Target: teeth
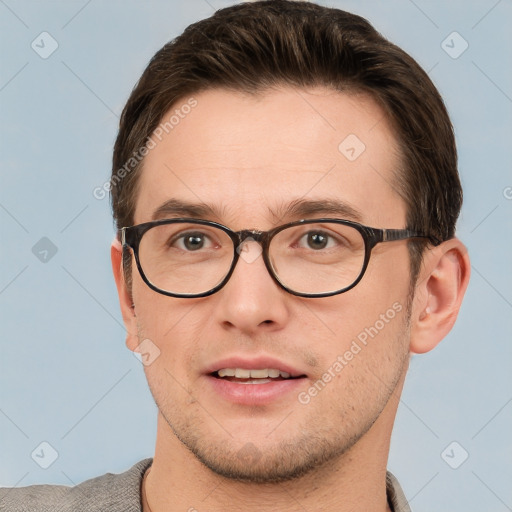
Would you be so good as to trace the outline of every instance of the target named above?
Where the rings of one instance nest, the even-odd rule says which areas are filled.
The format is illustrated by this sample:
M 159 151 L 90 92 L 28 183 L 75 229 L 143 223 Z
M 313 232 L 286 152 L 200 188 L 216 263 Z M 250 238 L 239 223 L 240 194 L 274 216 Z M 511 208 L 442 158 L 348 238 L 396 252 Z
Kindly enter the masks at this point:
M 220 377 L 230 376 L 235 376 L 235 369 L 226 368 L 218 371 L 219 378 Z
M 269 373 L 267 369 L 261 369 L 259 370 L 250 370 L 250 377 L 253 378 L 267 378 Z
M 290 378 L 290 373 L 276 369 L 253 369 L 231 368 L 224 368 L 217 371 L 219 377 L 234 377 L 243 379 L 247 379 L 252 378 L 257 379 L 276 378 L 280 376 L 283 378 Z

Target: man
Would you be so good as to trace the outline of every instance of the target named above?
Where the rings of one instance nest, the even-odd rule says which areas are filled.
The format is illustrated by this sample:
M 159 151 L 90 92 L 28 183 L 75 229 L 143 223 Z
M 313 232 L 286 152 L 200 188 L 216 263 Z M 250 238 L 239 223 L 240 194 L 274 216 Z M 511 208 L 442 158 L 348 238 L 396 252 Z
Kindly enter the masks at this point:
M 74 487 L 32 486 L 3 493 L 6 510 L 88 510 L 196 511 L 241 510 L 408 511 L 409 507 L 397 480 L 386 469 L 392 428 L 411 353 L 431 351 L 453 327 L 469 278 L 469 260 L 463 244 L 453 234 L 462 199 L 453 132 L 444 104 L 430 80 L 412 58 L 380 36 L 365 20 L 352 14 L 307 3 L 279 0 L 235 5 L 187 28 L 182 35 L 155 54 L 124 108 L 113 156 L 112 202 L 118 233 L 110 251 L 130 351 L 141 352 L 148 383 L 159 410 L 155 455 L 121 475 L 105 475 Z

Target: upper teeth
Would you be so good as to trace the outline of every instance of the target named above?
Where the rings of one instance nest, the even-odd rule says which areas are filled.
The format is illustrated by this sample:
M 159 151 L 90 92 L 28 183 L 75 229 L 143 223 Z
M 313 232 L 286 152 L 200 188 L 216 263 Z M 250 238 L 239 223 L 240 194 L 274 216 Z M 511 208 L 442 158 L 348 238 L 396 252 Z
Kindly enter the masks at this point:
M 230 368 L 224 368 L 217 371 L 219 377 L 225 377 L 248 378 L 275 378 L 279 377 L 285 378 L 289 378 L 290 374 L 287 372 L 281 371 L 277 369 L 252 369 Z

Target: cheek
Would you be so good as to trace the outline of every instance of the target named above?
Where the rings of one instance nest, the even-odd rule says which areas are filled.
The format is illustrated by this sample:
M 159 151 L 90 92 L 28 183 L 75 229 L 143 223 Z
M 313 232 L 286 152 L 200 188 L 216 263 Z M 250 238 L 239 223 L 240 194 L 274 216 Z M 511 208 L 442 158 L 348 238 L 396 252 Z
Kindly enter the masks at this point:
M 151 374 L 157 372 L 161 373 L 166 371 L 177 377 L 184 377 L 195 350 L 199 351 L 198 342 L 200 338 L 201 322 L 197 322 L 197 315 L 194 315 L 194 310 L 198 307 L 196 301 L 169 297 L 156 293 L 142 282 L 140 288 L 138 283 L 134 287 L 134 299 L 138 330 L 139 342 L 148 339 L 157 347 L 158 356 L 150 366 L 146 367 L 146 373 Z
M 141 334 L 152 339 L 164 341 L 173 336 L 173 332 L 185 318 L 192 304 L 184 299 L 179 299 L 166 296 L 156 292 L 147 286 L 142 280 L 138 272 L 133 279 L 133 297 L 137 321 L 143 331 Z
M 379 309 L 384 310 L 377 312 L 380 314 L 396 302 L 400 302 L 405 310 L 410 286 L 410 260 L 406 242 L 392 242 L 378 245 L 373 251 L 367 270 L 361 282 L 356 288 L 360 287 L 366 297 L 365 307 L 367 305 L 375 311 Z
M 389 353 L 398 355 L 406 350 L 407 337 L 404 333 L 407 327 L 409 284 L 409 260 L 406 246 L 395 248 L 389 245 L 391 254 L 376 254 L 362 280 L 355 288 L 341 295 L 308 303 L 309 314 L 307 324 L 302 320 L 303 333 L 315 325 L 317 350 L 324 355 L 323 364 L 330 367 L 340 355 L 344 364 L 348 363 L 352 366 L 357 366 L 356 361 L 373 360 L 373 364 L 389 364 Z
M 363 360 L 377 364 L 389 362 L 389 353 L 403 352 L 406 341 L 405 331 L 407 327 L 407 310 L 404 297 L 400 300 L 392 300 L 392 296 L 381 302 L 366 301 L 359 297 L 353 297 L 353 301 L 340 307 L 338 311 L 328 314 L 325 310 L 321 312 L 316 312 L 315 316 L 322 319 L 322 325 L 325 329 L 317 329 L 318 335 L 315 342 L 317 350 L 322 360 L 322 370 L 330 368 L 338 361 L 344 367 L 348 366 L 355 367 Z
M 346 307 L 345 322 L 342 317 L 328 347 L 323 339 L 318 340 L 325 346 L 319 349 L 322 353 L 321 373 L 317 374 L 301 397 L 304 404 L 306 399 L 320 409 L 333 412 L 343 424 L 355 425 L 359 422 L 378 415 L 388 401 L 390 395 L 403 373 L 408 351 L 408 338 L 406 316 L 406 310 L 396 301 L 388 308 L 366 308 L 361 312 L 355 310 L 352 318 Z

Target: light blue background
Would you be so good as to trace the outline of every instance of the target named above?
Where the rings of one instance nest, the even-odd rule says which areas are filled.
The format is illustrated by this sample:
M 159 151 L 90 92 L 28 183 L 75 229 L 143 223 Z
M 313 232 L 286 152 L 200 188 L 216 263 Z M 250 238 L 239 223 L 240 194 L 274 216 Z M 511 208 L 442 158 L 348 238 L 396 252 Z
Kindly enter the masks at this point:
M 0 281 L 1 338 L 0 379 L 0 485 L 10 486 L 37 483 L 73 484 L 106 472 L 120 472 L 154 451 L 156 411 L 139 361 L 125 348 L 123 327 L 110 266 L 109 247 L 114 232 L 107 198 L 96 200 L 92 190 L 109 179 L 112 143 L 115 139 L 119 115 L 133 85 L 155 51 L 191 23 L 235 2 L 216 0 L 162 1 L 108 0 L 52 1 L 0 0 L 1 68 L 0 72 L 1 168 L 0 210 L 1 232 Z M 387 37 L 408 51 L 430 74 L 445 99 L 456 128 L 465 201 L 457 233 L 469 247 L 473 268 L 471 283 L 456 327 L 434 352 L 413 358 L 392 440 L 389 468 L 397 475 L 415 511 L 488 512 L 512 510 L 512 345 L 511 341 L 512 295 L 512 199 L 512 150 L 512 4 L 510 0 L 450 1 L 439 0 L 341 1 L 322 2 L 366 16 Z M 44 440 L 58 450 L 59 458 L 47 470 L 39 468 L 30 454 Z M 30 44 L 43 30 L 49 32 L 59 45 L 57 52 L 42 60 Z M 456 30 L 470 45 L 458 59 L 453 59 L 440 47 L 443 40 Z M 440 454 L 454 440 L 470 454 L 458 470 L 449 467 Z M 59 250 L 46 264 L 37 259 L 31 249 L 42 237 L 48 237 Z

